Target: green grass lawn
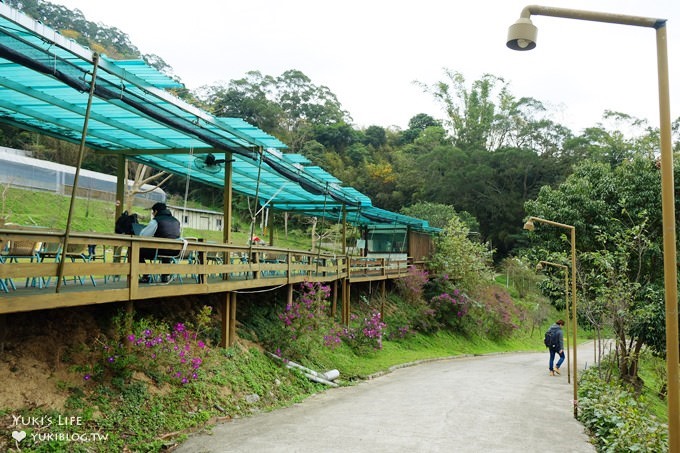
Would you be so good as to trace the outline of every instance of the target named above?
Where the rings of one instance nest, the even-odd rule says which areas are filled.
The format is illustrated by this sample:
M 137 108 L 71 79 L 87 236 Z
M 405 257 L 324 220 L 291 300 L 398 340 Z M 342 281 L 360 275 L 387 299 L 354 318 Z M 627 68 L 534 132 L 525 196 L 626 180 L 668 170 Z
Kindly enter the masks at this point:
M 67 220 L 70 203 L 70 197 L 48 192 L 9 188 L 4 201 L 4 208 L 0 213 L 0 218 L 5 216 L 8 223 L 26 226 L 65 229 Z M 114 202 L 77 198 L 74 204 L 71 232 L 113 233 L 115 221 L 115 207 Z M 310 248 L 310 238 L 296 233 L 291 233 L 287 235 L 275 228 L 274 235 L 276 247 L 306 250 Z M 181 233 L 186 237 L 200 237 L 207 241 L 213 241 L 221 243 L 223 239 L 223 231 L 197 230 L 185 227 Z M 248 243 L 249 233 L 249 227 L 237 224 L 239 231 L 232 231 L 232 243 L 244 245 Z M 141 223 L 147 223 L 150 217 L 148 209 L 138 206 L 131 210 L 139 214 Z M 197 207 L 201 209 L 211 209 L 208 207 Z
M 385 371 L 395 366 L 424 360 L 466 355 L 479 355 L 491 353 L 518 351 L 541 351 L 545 348 L 538 337 L 530 337 L 527 332 L 520 332 L 512 339 L 500 342 L 494 342 L 481 337 L 470 338 L 446 331 L 440 331 L 426 336 L 421 334 L 397 341 L 384 341 L 382 350 L 375 351 L 364 355 L 356 355 L 349 348 L 340 347 L 324 355 L 323 365 L 329 368 L 334 368 L 342 370 L 344 376 L 349 379 L 364 378 L 376 373 Z

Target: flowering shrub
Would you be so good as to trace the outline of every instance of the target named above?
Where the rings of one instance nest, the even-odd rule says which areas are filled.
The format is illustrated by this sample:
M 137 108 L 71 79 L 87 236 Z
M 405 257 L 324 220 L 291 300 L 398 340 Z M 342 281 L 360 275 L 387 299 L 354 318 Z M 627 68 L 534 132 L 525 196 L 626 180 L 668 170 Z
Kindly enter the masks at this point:
M 377 310 L 373 310 L 368 317 L 364 318 L 361 332 L 366 343 L 376 349 L 382 349 L 382 339 L 383 331 L 387 324 L 381 321 L 381 314 Z
M 101 341 L 102 362 L 94 366 L 84 376 L 84 380 L 88 381 L 94 378 L 102 379 L 107 372 L 115 381 L 128 379 L 135 370 L 142 371 L 157 380 L 166 380 L 184 385 L 200 377 L 200 368 L 209 350 L 205 342 L 199 339 L 199 332 L 208 325 L 212 307 L 204 306 L 199 315 L 196 329 L 192 330 L 183 323 L 177 323 L 172 327 L 159 323 L 155 325 L 143 320 L 132 324 L 131 332 L 124 336 L 126 342 L 117 342 Z M 116 320 L 116 324 L 123 325 L 121 317 Z
M 463 323 L 463 319 L 468 313 L 470 302 L 466 295 L 461 292 L 457 289 L 454 289 L 450 292 L 445 292 L 431 298 L 430 305 L 434 311 L 434 315 L 437 320 L 442 326 L 457 329 L 462 329 Z
M 408 303 L 400 307 L 399 311 L 388 315 L 390 320 L 390 328 L 387 336 L 391 339 L 398 339 L 407 337 L 408 335 L 416 332 L 431 333 L 439 329 L 439 325 L 435 316 L 435 312 L 429 305 L 426 300 L 428 297 L 427 291 L 431 285 L 429 272 L 413 267 L 409 267 L 407 276 L 396 280 L 395 283 L 403 300 Z
M 447 274 L 443 274 L 428 281 L 423 290 L 423 296 L 425 300 L 430 301 L 435 297 L 443 293 L 448 293 L 454 290 L 456 287 Z
M 392 329 L 387 333 L 387 338 L 390 340 L 399 340 L 407 338 L 411 336 L 415 333 L 408 325 L 402 325 L 404 326 L 399 326 Z
M 358 326 L 345 328 L 342 336 L 351 347 L 356 350 L 361 352 L 373 350 L 378 350 L 382 349 L 382 341 L 383 333 L 386 327 L 385 323 L 381 321 L 381 315 L 379 311 L 375 310 L 371 310 L 368 316 L 364 317 Z M 355 315 L 351 315 L 350 320 L 350 325 L 359 318 Z
M 369 314 L 359 321 L 359 317 L 354 314 L 350 315 L 350 327 L 341 327 L 328 315 L 330 290 L 328 286 L 319 283 L 305 282 L 300 285 L 299 296 L 291 303 L 286 305 L 283 312 L 277 316 L 282 322 L 281 331 L 275 340 L 277 355 L 290 360 L 313 357 L 314 352 L 323 347 L 335 348 L 344 342 L 352 348 L 361 351 L 381 349 L 383 336 L 386 325 L 381 319 L 380 313 L 376 310 L 369 310 Z
M 520 311 L 513 303 L 511 298 L 507 291 L 497 286 L 488 286 L 478 291 L 478 296 L 479 303 L 472 307 L 471 317 L 476 321 L 479 334 L 487 337 L 493 340 L 500 340 L 509 338 L 518 327 L 515 321 L 520 317 Z
M 198 378 L 199 370 L 203 360 L 200 356 L 206 349 L 205 343 L 197 338 L 197 333 L 188 330 L 184 324 L 178 322 L 169 332 L 155 331 L 146 329 L 138 335 L 132 334 L 128 335 L 128 340 L 132 346 L 138 350 L 146 350 L 145 354 L 152 358 L 152 365 L 163 371 L 173 380 L 183 384 Z
M 439 328 L 448 328 L 464 332 L 467 330 L 466 325 L 466 319 L 470 306 L 470 300 L 458 287 L 457 289 L 446 273 L 429 281 L 424 290 L 424 295 L 428 301 L 428 307 L 435 324 L 435 330 Z
M 335 324 L 328 314 L 329 308 L 328 299 L 330 295 L 330 287 L 320 283 L 304 282 L 300 284 L 299 296 L 291 303 L 286 305 L 283 312 L 277 316 L 283 322 L 282 331 L 276 340 L 277 345 L 276 354 L 289 359 L 295 359 L 309 356 L 314 350 L 324 346 L 329 347 L 334 347 L 340 343 L 341 330 Z
M 413 304 L 417 303 L 423 300 L 423 293 L 425 285 L 428 283 L 429 276 L 427 271 L 412 266 L 408 268 L 407 276 L 395 280 L 396 287 L 397 287 L 405 300 L 410 303 Z

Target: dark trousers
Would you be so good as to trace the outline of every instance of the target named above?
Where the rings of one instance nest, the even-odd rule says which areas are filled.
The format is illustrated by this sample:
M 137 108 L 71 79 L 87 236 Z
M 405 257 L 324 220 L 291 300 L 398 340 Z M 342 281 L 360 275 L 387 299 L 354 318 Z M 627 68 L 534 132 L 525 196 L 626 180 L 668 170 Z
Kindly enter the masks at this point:
M 561 353 L 557 350 L 553 350 L 551 347 L 550 351 L 549 370 L 553 372 L 553 367 L 555 356 L 555 355 L 559 355 L 559 357 L 560 357 L 558 361 L 555 365 L 555 367 L 559 369 L 564 361 L 565 359 L 565 355 L 563 351 Z
M 157 255 L 172 256 L 176 255 L 179 252 L 176 250 L 158 249 L 148 248 L 141 248 L 139 256 L 139 263 L 144 263 L 148 260 L 152 260 L 156 258 Z M 173 261 L 169 258 L 161 258 L 162 263 L 170 263 Z
M 178 254 L 177 250 L 158 249 L 146 248 L 141 248 L 139 256 L 139 263 L 145 263 L 146 260 L 151 260 L 155 259 L 157 255 L 164 256 L 174 256 Z M 161 262 L 166 263 L 172 262 L 171 258 L 161 258 Z

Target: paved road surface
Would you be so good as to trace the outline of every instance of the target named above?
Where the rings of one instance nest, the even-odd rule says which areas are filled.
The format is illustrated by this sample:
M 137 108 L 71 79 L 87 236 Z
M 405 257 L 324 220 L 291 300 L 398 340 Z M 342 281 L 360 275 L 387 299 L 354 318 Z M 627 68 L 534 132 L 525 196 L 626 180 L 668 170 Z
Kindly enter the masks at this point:
M 573 418 L 573 384 L 567 382 L 566 363 L 561 376 L 548 376 L 547 368 L 548 354 L 544 353 L 518 353 L 446 359 L 398 369 L 381 377 L 350 387 L 331 389 L 288 408 L 220 424 L 209 433 L 197 434 L 174 451 L 179 453 L 230 452 L 343 452 L 368 452 L 372 453 L 417 452 L 595 452 L 581 424 Z M 579 368 L 593 363 L 592 343 L 579 348 Z

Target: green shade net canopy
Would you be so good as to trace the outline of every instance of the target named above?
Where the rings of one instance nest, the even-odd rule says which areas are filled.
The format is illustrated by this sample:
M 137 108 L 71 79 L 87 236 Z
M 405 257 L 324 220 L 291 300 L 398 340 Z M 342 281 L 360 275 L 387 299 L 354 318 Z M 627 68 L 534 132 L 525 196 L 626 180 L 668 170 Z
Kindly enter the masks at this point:
M 299 214 L 337 220 L 344 211 L 348 222 L 357 225 L 382 224 L 403 225 L 419 231 L 436 232 L 426 221 L 387 211 L 373 206 L 369 198 L 353 188 L 343 186 L 341 181 L 300 155 L 284 152 L 288 148 L 281 141 L 239 118 L 220 118 L 189 104 L 173 95 L 170 90 L 183 88 L 182 84 L 140 60 L 116 60 L 100 55 L 0 2 L 0 123 L 77 143 L 81 143 L 95 64 L 97 68 L 85 142 L 94 152 L 123 155 L 128 159 L 220 189 L 225 186 L 225 171 L 230 170 L 233 191 L 257 199 L 259 205 Z

